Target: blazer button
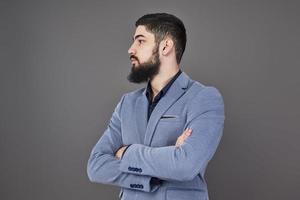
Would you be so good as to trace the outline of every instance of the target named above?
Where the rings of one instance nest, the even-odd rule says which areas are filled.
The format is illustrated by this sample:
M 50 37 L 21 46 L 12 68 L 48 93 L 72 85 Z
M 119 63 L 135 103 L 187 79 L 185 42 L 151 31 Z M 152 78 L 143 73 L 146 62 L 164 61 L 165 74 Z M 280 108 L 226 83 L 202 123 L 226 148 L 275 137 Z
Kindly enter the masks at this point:
M 140 169 L 139 167 L 138 172 L 140 172 L 141 174 L 142 170 L 141 167 Z
M 132 171 L 132 167 L 128 167 L 128 171 Z
M 133 188 L 134 186 L 134 184 L 130 184 L 130 187 Z

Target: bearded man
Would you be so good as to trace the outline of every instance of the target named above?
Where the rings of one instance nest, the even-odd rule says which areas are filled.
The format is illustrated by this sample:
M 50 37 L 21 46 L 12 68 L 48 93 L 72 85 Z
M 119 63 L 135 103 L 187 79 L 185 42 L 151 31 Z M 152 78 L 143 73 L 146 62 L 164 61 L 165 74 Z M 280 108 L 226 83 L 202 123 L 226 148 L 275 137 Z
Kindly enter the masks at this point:
M 205 171 L 208 163 L 214 155 L 221 138 L 225 119 L 223 98 L 218 90 L 212 86 L 206 86 L 190 78 L 179 65 L 186 46 L 186 31 L 183 22 L 174 15 L 163 13 L 146 14 L 135 22 L 136 28 L 133 38 L 133 42 L 128 51 L 132 66 L 130 73 L 127 78 L 132 83 L 147 83 L 146 87 L 124 94 L 115 108 L 108 126 L 99 140 L 93 148 L 87 166 L 87 172 L 89 179 L 93 182 L 117 186 L 121 188 L 119 197 L 123 200 L 205 200 L 209 199 L 207 185 L 205 179 Z

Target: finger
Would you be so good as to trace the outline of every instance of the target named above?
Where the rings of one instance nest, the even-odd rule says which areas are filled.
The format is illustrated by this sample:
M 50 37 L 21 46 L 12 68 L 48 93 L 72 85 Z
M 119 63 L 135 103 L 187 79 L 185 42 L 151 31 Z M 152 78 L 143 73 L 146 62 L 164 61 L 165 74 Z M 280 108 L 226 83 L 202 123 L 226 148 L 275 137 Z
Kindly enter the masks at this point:
M 188 134 L 189 130 L 188 128 L 184 130 L 180 136 L 182 137 L 187 134 Z
M 178 146 L 182 144 L 183 143 L 183 139 L 182 138 L 178 138 L 175 145 Z
M 183 143 L 184 142 L 179 141 L 174 145 L 177 147 L 181 146 Z
M 191 132 L 190 131 L 191 129 L 190 128 L 186 128 L 184 132 L 183 133 Z
M 176 141 L 176 143 L 180 142 L 182 139 L 182 137 L 178 137 Z
M 191 135 L 191 132 L 187 132 L 189 133 L 184 134 L 181 139 L 181 142 L 184 143 L 187 138 Z
M 192 131 L 190 128 L 187 132 L 186 130 L 183 135 L 184 139 L 185 139 L 191 135 Z
M 182 144 L 183 144 L 187 138 L 189 136 L 185 136 L 184 138 L 183 136 L 182 142 L 181 140 Z
M 183 132 L 177 139 L 175 146 L 177 146 L 182 145 L 187 137 L 191 135 L 191 131 L 193 131 L 189 128 L 186 128 Z

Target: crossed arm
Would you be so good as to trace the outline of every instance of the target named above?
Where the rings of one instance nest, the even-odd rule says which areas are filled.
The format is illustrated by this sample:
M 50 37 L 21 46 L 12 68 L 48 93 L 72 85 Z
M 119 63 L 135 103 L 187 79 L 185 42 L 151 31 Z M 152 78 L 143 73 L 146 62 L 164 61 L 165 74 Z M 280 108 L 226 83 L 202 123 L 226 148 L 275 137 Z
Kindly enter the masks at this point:
M 118 104 L 115 109 L 113 113 L 107 128 L 96 144 L 93 148 L 90 154 L 87 165 L 87 173 L 88 177 L 91 182 L 106 184 L 117 186 L 124 188 L 143 191 L 146 192 L 152 192 L 158 189 L 159 185 L 152 185 L 152 177 L 147 175 L 137 175 L 124 172 L 119 170 L 121 160 L 116 159 L 115 154 L 120 147 L 123 146 L 121 131 L 121 109 L 123 101 L 125 96 L 123 96 Z M 132 187 L 137 185 L 141 186 L 143 187 Z
M 186 129 L 177 140 L 175 145 L 163 147 L 150 147 L 140 144 L 133 144 L 128 147 L 123 155 L 124 149 L 121 134 L 121 108 L 124 96 L 116 107 L 108 127 L 98 142 L 93 149 L 88 162 L 88 166 L 87 170 L 90 180 L 94 182 L 109 184 L 132 189 L 142 190 L 148 192 L 153 192 L 160 186 L 151 184 L 152 177 L 156 177 L 162 180 L 168 180 L 185 181 L 193 179 L 198 174 L 203 175 L 206 165 L 213 155 L 221 138 L 223 128 L 224 114 L 224 107 L 221 95 L 213 87 L 208 87 L 200 93 L 189 103 L 190 107 L 186 127 L 193 129 L 193 134 L 189 133 Z M 132 182 L 144 186 L 139 188 L 131 188 Z M 142 170 L 129 170 L 132 166 Z
M 192 129 L 188 128 L 178 137 L 176 142 L 175 145 L 177 147 L 181 146 L 187 138 L 188 137 L 192 134 Z M 122 158 L 124 152 L 128 146 L 122 146 L 115 154 L 115 158 L 119 160 L 120 159 Z

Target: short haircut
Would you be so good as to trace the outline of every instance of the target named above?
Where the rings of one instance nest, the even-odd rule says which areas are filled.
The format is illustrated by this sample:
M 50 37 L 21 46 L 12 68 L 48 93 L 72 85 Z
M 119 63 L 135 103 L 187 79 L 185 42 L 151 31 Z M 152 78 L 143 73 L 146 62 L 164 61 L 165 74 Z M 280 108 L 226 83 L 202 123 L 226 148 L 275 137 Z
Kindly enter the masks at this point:
M 143 16 L 136 21 L 135 25 L 137 28 L 140 24 L 146 27 L 146 30 L 154 34 L 155 38 L 155 41 L 158 45 L 166 36 L 170 36 L 174 42 L 175 46 L 176 58 L 177 63 L 179 64 L 181 60 L 183 54 L 185 50 L 186 42 L 186 30 L 183 23 L 180 19 L 173 15 L 165 13 L 155 13 L 151 14 L 147 14 Z

